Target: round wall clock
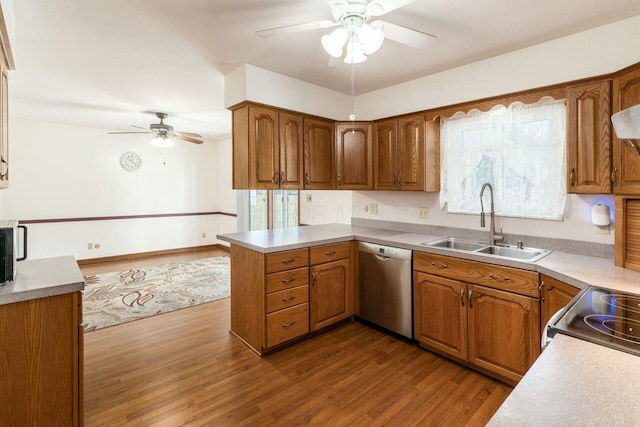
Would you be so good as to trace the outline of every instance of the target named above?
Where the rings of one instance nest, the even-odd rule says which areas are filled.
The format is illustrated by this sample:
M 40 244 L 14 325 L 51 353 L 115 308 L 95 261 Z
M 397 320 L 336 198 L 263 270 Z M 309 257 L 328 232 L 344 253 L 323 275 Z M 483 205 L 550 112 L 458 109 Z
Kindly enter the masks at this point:
M 131 152 L 125 152 L 120 158 L 120 163 L 123 168 L 128 171 L 134 171 L 138 169 L 141 165 L 141 157 L 137 153 Z

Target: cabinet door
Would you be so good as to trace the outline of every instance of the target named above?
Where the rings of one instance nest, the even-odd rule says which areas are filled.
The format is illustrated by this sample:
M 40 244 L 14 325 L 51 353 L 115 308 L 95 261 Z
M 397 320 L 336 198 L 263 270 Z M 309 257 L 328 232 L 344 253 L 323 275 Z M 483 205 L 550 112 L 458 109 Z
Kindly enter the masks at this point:
M 424 190 L 425 174 L 425 118 L 421 115 L 414 115 L 398 119 L 398 181 L 400 190 Z
M 82 397 L 81 393 L 79 371 L 82 362 L 79 348 L 78 307 L 79 292 L 8 304 L 0 305 L 0 376 L 0 412 L 3 425 L 41 425 L 72 426 L 81 424 L 79 410 Z
M 634 154 L 615 137 L 613 138 L 613 161 L 614 193 L 621 194 L 640 194 L 640 156 Z M 636 69 L 625 73 L 617 77 L 613 81 L 613 104 L 612 113 L 615 113 L 640 103 L 640 69 Z
M 515 382 L 519 381 L 535 360 L 540 352 L 540 323 L 539 300 L 475 285 L 468 285 L 468 358 L 469 362 L 479 367 L 495 373 L 507 379 Z
M 305 132 L 304 135 L 304 189 L 335 189 L 335 155 L 334 122 L 325 120 L 305 118 L 304 123 Z
M 461 282 L 427 274 L 414 272 L 414 336 L 416 340 L 428 346 L 463 360 L 467 359 L 467 321 L 466 292 L 467 286 Z
M 8 143 L 8 71 L 4 64 L 2 65 L 0 79 L 0 189 L 8 188 L 9 184 Z
M 611 80 L 600 81 L 567 88 L 567 193 L 595 194 L 611 193 L 611 126 L 610 122 L 611 110 Z
M 310 288 L 309 292 L 310 308 L 310 330 L 314 331 L 351 316 L 351 293 L 350 266 L 349 259 L 340 260 L 314 266 L 310 268 Z
M 579 293 L 579 289 L 567 284 L 547 276 L 542 276 L 541 297 L 541 331 L 552 316 L 558 311 L 564 307 Z
M 374 190 L 397 190 L 397 123 L 395 119 L 380 120 L 375 123 L 374 142 Z
M 279 146 L 278 115 L 277 111 L 271 109 L 254 106 L 249 106 L 249 128 L 248 132 L 249 144 L 249 184 L 251 189 L 274 189 L 279 187 Z
M 373 162 L 372 127 L 371 123 L 340 123 L 336 125 L 337 177 L 337 189 L 344 189 L 365 190 L 373 188 Z
M 288 113 L 280 112 L 279 117 L 280 168 L 280 188 L 287 189 L 302 189 L 303 161 L 303 120 L 301 116 Z

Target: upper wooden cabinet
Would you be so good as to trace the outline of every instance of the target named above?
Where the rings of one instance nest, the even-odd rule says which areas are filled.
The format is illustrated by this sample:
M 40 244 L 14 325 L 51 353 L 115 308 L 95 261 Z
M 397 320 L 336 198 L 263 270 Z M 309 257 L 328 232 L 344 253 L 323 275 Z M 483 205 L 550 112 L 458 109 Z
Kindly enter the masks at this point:
M 381 120 L 375 123 L 374 140 L 374 189 L 379 190 L 398 190 L 439 191 L 439 121 L 431 122 L 427 124 L 423 115 L 417 114 L 394 119 Z M 428 168 L 425 162 L 425 156 L 429 153 Z
M 272 189 L 283 188 L 294 189 L 301 188 L 302 170 L 302 116 L 284 112 L 280 112 L 276 109 L 254 105 L 246 104 L 233 110 L 233 189 Z
M 613 143 L 613 169 L 612 173 L 614 194 L 640 194 L 640 156 L 634 154 L 617 139 L 614 134 Z M 623 71 L 613 79 L 613 93 L 612 114 L 640 103 L 640 63 L 638 65 Z
M 600 194 L 612 192 L 611 179 L 611 80 L 607 80 L 570 87 L 567 90 L 567 192 L 579 194 Z
M 335 154 L 334 121 L 314 118 L 304 118 L 304 188 L 318 190 L 335 189 Z
M 373 164 L 372 123 L 336 123 L 336 145 L 337 189 L 368 190 L 373 189 Z

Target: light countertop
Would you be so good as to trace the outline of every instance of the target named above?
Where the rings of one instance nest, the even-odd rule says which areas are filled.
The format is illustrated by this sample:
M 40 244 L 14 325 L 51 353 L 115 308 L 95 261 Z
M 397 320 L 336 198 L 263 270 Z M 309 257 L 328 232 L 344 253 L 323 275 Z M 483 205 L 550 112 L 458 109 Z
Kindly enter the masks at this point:
M 429 235 L 344 224 L 327 224 L 323 225 L 306 226 L 283 229 L 255 231 L 218 235 L 218 239 L 264 253 L 268 253 L 353 240 L 353 239 L 419 251 L 433 253 L 535 271 L 549 276 L 581 289 L 591 285 L 633 293 L 640 294 L 640 272 L 614 266 L 614 259 L 572 254 L 564 252 L 555 251 L 534 263 L 494 257 L 487 255 L 465 252 L 458 252 L 448 249 L 426 246 L 422 243 L 439 239 L 447 236 Z
M 539 426 L 551 427 L 556 426 L 637 426 L 640 422 L 640 407 L 636 400 L 640 393 L 640 357 L 561 334 L 557 334 L 552 341 L 512 392 L 487 425 L 492 427 Z
M 73 256 L 60 257 L 30 260 L 21 261 L 17 263 L 16 280 L 0 285 L 0 305 L 65 294 L 84 290 L 84 279 L 76 261 Z

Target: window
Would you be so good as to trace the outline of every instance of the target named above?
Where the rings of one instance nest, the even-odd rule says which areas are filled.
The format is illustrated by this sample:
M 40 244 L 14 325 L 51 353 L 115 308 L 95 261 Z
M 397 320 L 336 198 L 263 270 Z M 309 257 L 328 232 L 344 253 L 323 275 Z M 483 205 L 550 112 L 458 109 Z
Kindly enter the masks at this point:
M 487 112 L 472 111 L 468 114 L 458 113 L 451 118 L 443 120 L 441 127 L 441 207 L 447 206 L 448 212 L 459 213 L 480 213 L 480 189 L 484 182 L 491 183 L 494 190 L 495 210 L 497 215 L 506 216 L 551 219 L 561 219 L 566 201 L 565 172 L 566 109 L 564 101 L 543 100 L 536 104 L 526 105 L 517 102 L 508 107 L 498 106 Z
M 273 228 L 282 228 L 293 227 L 299 225 L 298 190 L 248 190 L 248 230 L 261 230 Z

